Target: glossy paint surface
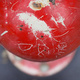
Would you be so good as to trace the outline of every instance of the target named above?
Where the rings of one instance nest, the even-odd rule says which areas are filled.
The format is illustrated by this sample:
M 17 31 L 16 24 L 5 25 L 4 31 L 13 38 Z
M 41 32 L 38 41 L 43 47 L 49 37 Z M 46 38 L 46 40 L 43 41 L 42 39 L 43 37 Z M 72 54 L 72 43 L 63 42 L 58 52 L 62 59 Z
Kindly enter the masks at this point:
M 14 54 L 19 56 L 25 59 L 36 61 L 48 61 L 57 59 L 62 57 L 68 54 L 77 48 L 80 44 L 80 0 L 55 0 L 55 4 L 54 4 L 48 0 L 0 0 L 0 41 L 1 45 L 2 45 L 8 50 Z

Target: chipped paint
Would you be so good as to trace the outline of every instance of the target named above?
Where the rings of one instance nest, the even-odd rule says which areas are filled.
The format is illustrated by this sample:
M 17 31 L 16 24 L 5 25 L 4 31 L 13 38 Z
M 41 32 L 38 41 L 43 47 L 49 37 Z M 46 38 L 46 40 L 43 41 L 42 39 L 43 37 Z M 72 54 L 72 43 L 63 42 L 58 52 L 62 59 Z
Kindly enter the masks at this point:
M 40 10 L 44 7 L 49 6 L 50 6 L 49 2 L 50 4 L 49 0 L 32 0 L 34 1 L 30 1 L 29 6 L 31 9 L 35 11 Z M 36 9 L 33 5 L 33 3 L 40 4 L 41 4 L 41 7 L 36 7 Z

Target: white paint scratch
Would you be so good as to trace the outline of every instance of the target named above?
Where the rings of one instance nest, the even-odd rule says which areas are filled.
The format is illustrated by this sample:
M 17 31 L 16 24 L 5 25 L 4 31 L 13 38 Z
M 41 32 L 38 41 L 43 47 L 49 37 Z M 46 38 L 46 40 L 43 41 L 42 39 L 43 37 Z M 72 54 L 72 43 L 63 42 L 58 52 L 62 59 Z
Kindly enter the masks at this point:
M 59 43 L 56 49 L 58 50 L 58 54 L 62 53 L 66 53 L 63 51 L 65 51 L 67 47 L 67 43 L 65 42 L 61 42 L 63 43 Z
M 64 21 L 65 19 L 61 16 L 59 16 L 59 18 L 57 22 L 60 23 L 66 28 L 66 24 L 65 26 Z
M 18 46 L 21 51 L 25 51 L 30 50 L 33 46 L 33 44 L 21 43 L 19 43 Z M 29 48 L 25 47 L 27 46 L 31 46 Z M 23 48 L 21 48 L 22 45 Z M 26 49 L 23 49 L 24 48 Z
M 61 42 L 63 43 L 58 44 L 58 48 L 59 50 L 63 50 L 67 47 L 67 43 L 65 42 Z
M 4 31 L 1 35 L 2 36 L 6 34 L 7 32 L 8 34 L 8 31 Z
M 59 42 L 61 41 L 56 40 L 58 39 L 52 38 L 54 41 Z
M 66 28 L 67 28 L 64 22 L 65 18 L 63 18 L 59 13 L 59 18 L 58 16 L 57 21 L 52 15 L 51 20 L 53 20 L 58 28 L 59 28 L 58 23 L 60 23 Z
M 8 24 L 7 20 L 5 23 L 6 24 Z
M 39 19 L 43 18 L 44 16 L 43 14 Z
M 12 10 L 14 6 L 18 3 L 18 1 L 16 2 L 12 5 L 11 10 L 13 11 L 15 10 Z
M 69 33 L 69 31 L 65 32 L 65 33 L 61 35 L 55 36 L 53 37 L 61 37 Z
M 52 15 L 51 20 L 53 20 L 58 28 L 59 28 L 58 25 L 58 23 Z
M 5 10 L 7 10 L 7 7 L 5 7 Z
M 6 17 L 8 17 L 8 13 L 6 13 Z
M 44 44 L 43 45 L 39 44 L 38 45 L 38 53 L 39 57 L 41 53 L 44 57 L 43 51 L 44 52 L 47 48 L 48 51 L 48 53 L 49 55 L 49 50 L 48 49 L 50 48 L 48 47 Z M 43 50 L 40 51 L 40 47 L 43 46 L 44 47 Z

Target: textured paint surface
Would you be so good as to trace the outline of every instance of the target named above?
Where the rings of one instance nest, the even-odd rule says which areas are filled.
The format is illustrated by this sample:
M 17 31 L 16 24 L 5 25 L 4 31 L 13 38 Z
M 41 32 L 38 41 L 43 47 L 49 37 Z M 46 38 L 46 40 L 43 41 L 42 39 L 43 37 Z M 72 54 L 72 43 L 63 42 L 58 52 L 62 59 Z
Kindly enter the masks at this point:
M 48 0 L 1 0 L 0 3 L 0 39 L 1 45 L 2 45 L 11 52 L 21 57 L 29 60 L 40 61 L 48 61 L 57 59 L 62 57 L 68 54 L 77 48 L 80 44 L 80 1 L 78 0 L 55 0 L 55 4 L 53 6 L 53 3 Z

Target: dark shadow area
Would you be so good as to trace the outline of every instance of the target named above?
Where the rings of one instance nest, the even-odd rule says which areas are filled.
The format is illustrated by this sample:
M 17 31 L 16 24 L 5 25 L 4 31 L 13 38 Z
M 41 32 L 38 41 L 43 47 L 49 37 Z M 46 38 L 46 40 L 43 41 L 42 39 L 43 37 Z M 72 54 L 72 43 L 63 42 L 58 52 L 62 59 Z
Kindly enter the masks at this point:
M 15 68 L 11 62 L 10 62 L 8 58 L 7 60 L 7 56 L 4 61 L 3 57 L 6 57 L 4 56 L 2 56 L 2 51 L 3 53 L 4 48 L 0 46 L 0 54 L 1 52 L 0 57 L 0 80 L 80 80 L 80 47 L 77 49 L 76 54 L 73 60 L 72 61 L 65 69 L 58 73 L 58 74 L 47 77 L 40 77 L 32 76 L 25 74 L 17 69 L 18 68 Z

